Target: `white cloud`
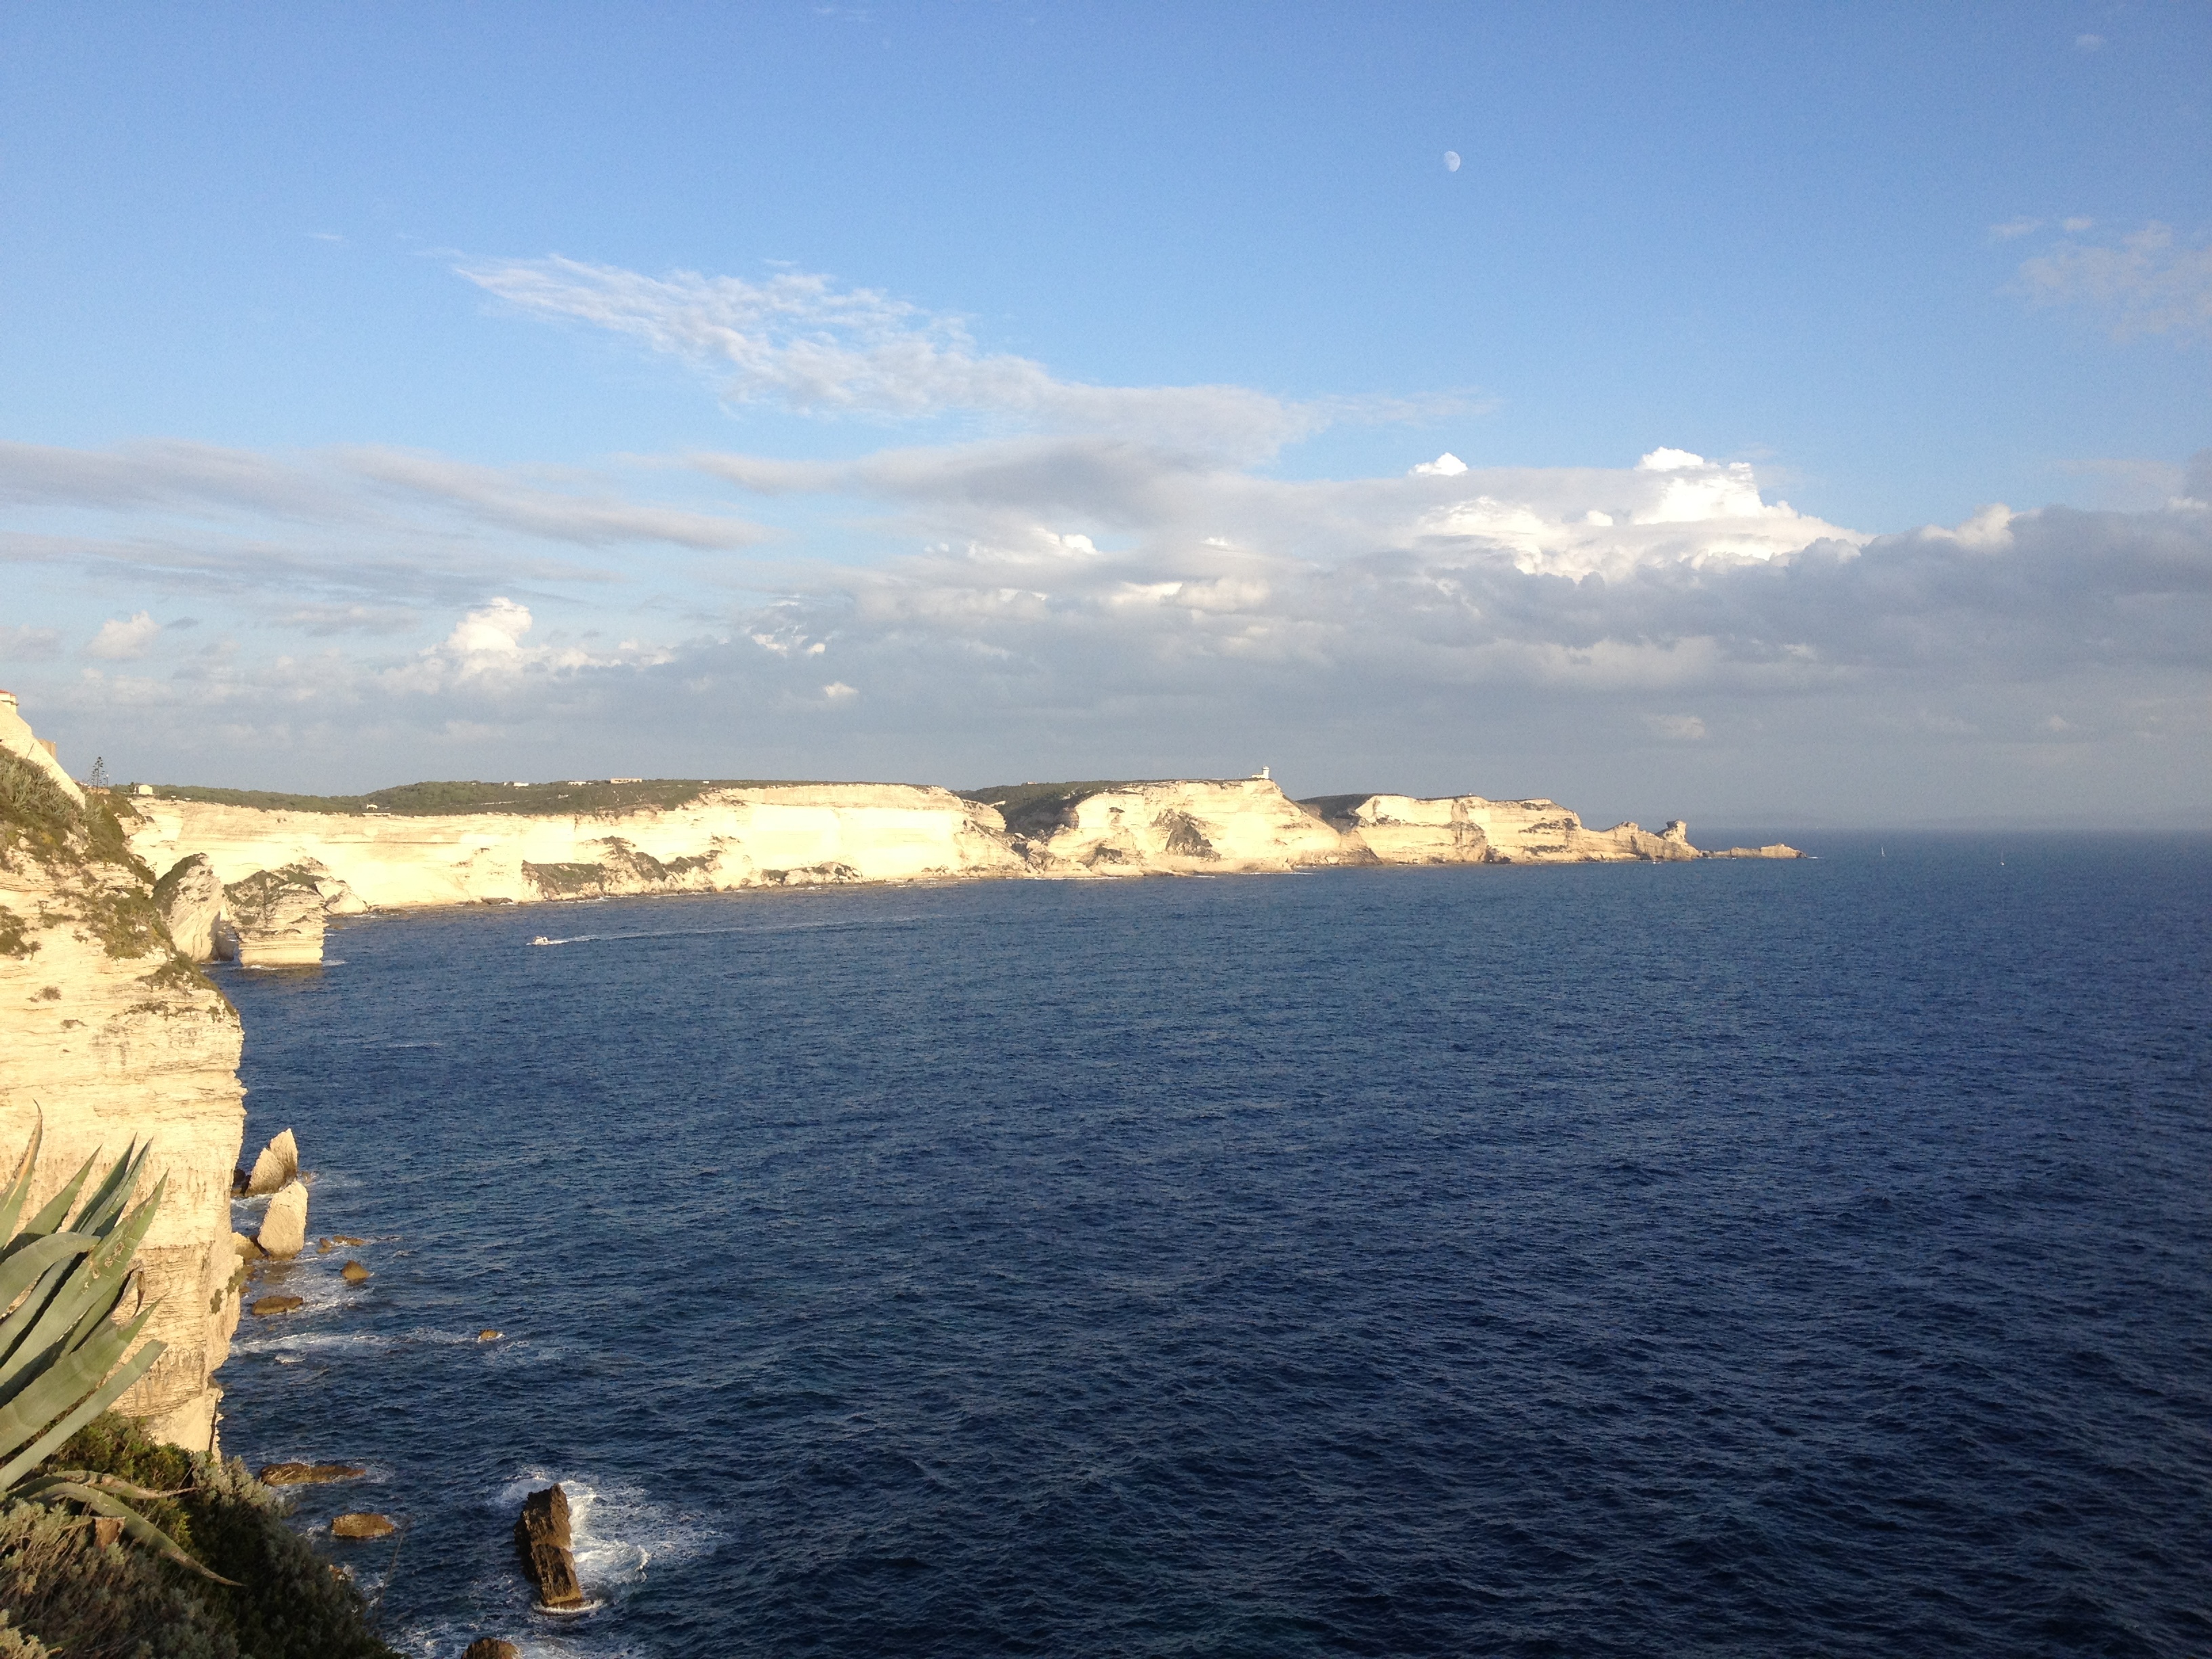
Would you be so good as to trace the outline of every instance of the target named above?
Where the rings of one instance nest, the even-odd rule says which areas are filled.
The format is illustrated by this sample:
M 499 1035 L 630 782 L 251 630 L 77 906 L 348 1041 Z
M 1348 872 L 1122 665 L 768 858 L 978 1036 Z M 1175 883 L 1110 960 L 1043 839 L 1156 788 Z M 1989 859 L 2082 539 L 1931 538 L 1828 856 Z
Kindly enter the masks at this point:
M 1668 741 L 1701 741 L 1707 737 L 1707 730 L 1703 719 L 1692 714 L 1650 714 L 1644 717 L 1645 725 L 1656 735 Z
M 2106 43 L 2106 37 L 2092 33 L 2085 33 L 2076 36 L 2074 44 L 2077 50 L 2086 52 L 2094 52 L 2102 48 Z
M 1121 387 L 1061 380 L 1035 360 L 980 349 L 961 318 L 934 313 L 872 289 L 841 287 L 826 276 L 787 271 L 757 283 L 679 270 L 662 277 L 559 258 L 468 263 L 458 273 L 523 311 L 540 317 L 582 322 L 625 336 L 702 369 L 732 403 L 772 402 L 805 412 L 908 419 L 955 412 L 1000 417 L 1050 430 L 1130 434 L 1159 444 L 1256 458 L 1348 415 L 1393 418 L 1402 408 L 1377 400 L 1294 403 L 1236 386 Z
M 143 610 L 126 618 L 108 618 L 85 648 L 87 655 L 107 660 L 129 660 L 143 657 L 162 627 Z
M 1446 452 L 1438 456 L 1434 461 L 1417 464 L 1410 471 L 1410 477 L 1453 477 L 1463 474 L 1468 470 L 1467 465 L 1453 453 Z
M 2182 243 L 2170 226 L 2154 222 L 2111 246 L 2068 244 L 2022 263 L 2018 272 L 2019 285 L 2033 304 L 2080 307 L 2105 317 L 2116 338 L 2169 334 L 2185 338 L 2212 332 L 2212 242 Z
M 1991 226 L 1989 234 L 1993 240 L 2014 240 L 2041 228 L 2045 222 L 2042 219 L 2029 217 L 2020 217 L 2005 222 Z
M 858 697 L 859 693 L 856 688 L 841 682 L 832 682 L 823 686 L 822 690 L 824 699 L 833 704 L 848 702 Z

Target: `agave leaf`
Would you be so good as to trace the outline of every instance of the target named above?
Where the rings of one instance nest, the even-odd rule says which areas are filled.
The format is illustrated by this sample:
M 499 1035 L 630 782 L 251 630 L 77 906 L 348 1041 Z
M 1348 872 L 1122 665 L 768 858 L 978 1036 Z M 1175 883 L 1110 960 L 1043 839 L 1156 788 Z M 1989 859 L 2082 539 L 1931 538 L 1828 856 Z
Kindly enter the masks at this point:
M 71 1224 L 71 1230 L 104 1237 L 126 1205 L 148 1151 L 134 1140 L 90 1198 L 87 1199 Z
M 143 1501 L 176 1498 L 196 1489 L 191 1485 L 171 1491 L 155 1491 L 143 1488 L 112 1474 L 79 1469 L 52 1469 L 21 1484 L 13 1495 L 21 1498 L 33 1497 L 47 1485 L 56 1482 L 69 1482 L 92 1486 L 113 1495 Z
M 68 1183 L 20 1230 L 22 1236 L 42 1237 L 60 1230 L 62 1222 L 89 1174 L 98 1156 L 96 1150 Z
M 154 1221 L 166 1188 L 166 1176 L 148 1200 L 112 1230 L 80 1272 L 79 1279 L 93 1297 L 100 1318 L 112 1312 L 128 1281 L 135 1252 Z
M 0 1469 L 0 1493 L 9 1491 L 26 1473 L 135 1382 L 166 1350 L 165 1343 L 152 1340 L 118 1367 L 117 1362 L 137 1337 L 154 1310 L 149 1306 L 125 1327 L 106 1326 L 76 1352 L 62 1357 L 0 1410 L 0 1452 L 13 1454 Z
M 35 1370 L 36 1356 L 50 1345 L 56 1328 L 47 1319 L 57 1301 L 67 1297 L 73 1264 L 66 1261 L 51 1267 L 15 1310 L 0 1322 L 0 1404 L 3 1404 L 22 1383 L 19 1377 L 27 1366 Z M 68 1322 L 74 1323 L 74 1310 Z
M 98 1240 L 71 1231 L 57 1233 L 27 1243 L 26 1248 L 0 1261 L 0 1309 L 9 1309 L 34 1281 L 56 1265 L 95 1249 Z
M 43 1113 L 40 1108 L 34 1121 L 33 1132 L 3 1195 L 0 1197 L 0 1238 L 8 1239 L 7 1251 L 11 1252 L 16 1247 L 15 1224 L 27 1198 L 43 1134 Z
M 156 1525 L 118 1499 L 97 1488 L 79 1482 L 61 1479 L 49 1479 L 25 1490 L 27 1494 L 43 1498 L 58 1496 L 75 1501 L 98 1513 L 122 1521 L 125 1532 L 157 1549 L 166 1557 L 218 1583 L 238 1588 L 240 1583 L 216 1573 L 184 1551 L 179 1544 Z
M 56 1291 L 35 1325 L 0 1364 L 0 1402 L 5 1402 L 5 1374 L 15 1368 L 18 1353 L 27 1360 L 43 1352 L 56 1338 L 62 1338 L 60 1352 L 73 1352 L 93 1327 L 112 1313 L 125 1287 L 133 1252 L 150 1225 L 166 1186 L 166 1176 L 153 1195 L 103 1242 L 89 1261 Z

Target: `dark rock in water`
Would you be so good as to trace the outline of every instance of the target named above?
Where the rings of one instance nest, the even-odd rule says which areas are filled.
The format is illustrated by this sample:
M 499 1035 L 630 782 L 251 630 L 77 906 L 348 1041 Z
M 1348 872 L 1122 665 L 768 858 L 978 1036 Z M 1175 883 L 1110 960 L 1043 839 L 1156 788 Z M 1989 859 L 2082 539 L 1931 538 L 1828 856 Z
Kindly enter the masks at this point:
M 335 1516 L 331 1524 L 331 1536 L 341 1539 L 366 1540 L 388 1536 L 398 1530 L 397 1523 L 386 1516 L 371 1512 L 349 1512 Z
M 264 1466 L 259 1470 L 258 1478 L 265 1485 L 320 1484 L 362 1477 L 367 1473 L 364 1467 L 339 1463 L 308 1463 L 301 1462 L 286 1462 Z
M 463 1659 L 520 1659 L 520 1650 L 513 1643 L 496 1638 L 481 1638 L 472 1642 L 464 1653 Z
M 539 1544 L 567 1548 L 573 1546 L 569 1506 L 562 1486 L 557 1485 L 530 1493 L 526 1498 L 514 1531 L 518 1546 L 525 1548 Z
M 341 1269 L 342 1277 L 349 1283 L 357 1285 L 368 1279 L 374 1275 L 357 1261 L 349 1261 Z
M 539 1602 L 547 1608 L 580 1607 L 586 1600 L 574 1569 L 569 1510 L 564 1490 L 558 1485 L 528 1494 L 514 1531 L 526 1573 L 537 1589 Z
M 266 1316 L 293 1312 L 304 1306 L 304 1297 L 292 1295 L 270 1295 L 257 1298 L 251 1305 L 251 1311 L 257 1316 Z
M 232 1197 L 242 1197 L 246 1195 L 250 1181 L 250 1171 L 243 1167 L 234 1169 L 232 1182 Z

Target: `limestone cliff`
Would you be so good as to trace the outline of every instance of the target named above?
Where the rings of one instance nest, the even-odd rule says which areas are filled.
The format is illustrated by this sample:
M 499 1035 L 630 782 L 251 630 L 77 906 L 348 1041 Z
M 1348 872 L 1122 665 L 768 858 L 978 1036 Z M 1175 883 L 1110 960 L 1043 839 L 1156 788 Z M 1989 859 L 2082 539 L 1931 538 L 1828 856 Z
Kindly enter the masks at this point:
M 0 756 L 0 1148 L 12 1159 L 43 1114 L 45 1139 L 32 1205 L 44 1202 L 95 1151 L 113 1160 L 134 1137 L 152 1141 L 141 1199 L 165 1176 L 168 1187 L 152 1230 L 139 1251 L 142 1296 L 160 1304 L 149 1330 L 168 1345 L 163 1358 L 119 1402 L 158 1437 L 202 1449 L 211 1443 L 218 1390 L 210 1381 L 237 1321 L 228 1194 L 243 1128 L 240 1021 L 228 1002 L 173 945 L 154 903 L 152 872 L 130 851 L 128 804 L 82 792 L 8 739 Z M 11 702 L 0 706 L 0 741 L 25 728 Z
M 1254 872 L 1375 861 L 1364 848 L 1285 798 L 1273 782 L 1257 778 L 1230 781 L 1176 781 L 1112 785 L 1053 802 L 1048 815 L 1031 808 L 1020 843 L 1033 872 L 1044 875 Z
M 1631 822 L 1596 830 L 1552 800 L 1370 794 L 1292 802 L 1265 778 L 1019 785 L 959 795 L 933 787 L 847 784 L 417 785 L 346 800 L 180 791 L 136 801 L 131 845 L 180 896 L 219 881 L 224 914 L 210 931 L 250 966 L 318 963 L 326 917 L 361 909 L 869 882 L 1248 872 L 1358 864 L 1669 861 L 1701 857 L 1679 820 L 1656 835 Z M 569 800 L 594 802 L 595 811 L 563 810 Z M 438 811 L 459 798 L 477 810 Z
M 1686 823 L 1675 819 L 1656 835 L 1629 821 L 1601 831 L 1588 829 L 1575 812 L 1546 799 L 1500 801 L 1474 795 L 1427 799 L 1391 794 L 1317 798 L 1304 804 L 1349 837 L 1356 837 L 1384 863 L 1547 863 L 1687 860 L 1702 856 L 1689 842 Z
M 321 915 L 363 908 L 401 908 L 484 901 L 523 902 L 614 895 L 1018 875 L 1025 870 L 996 811 L 935 787 L 823 784 L 708 791 L 681 806 L 595 814 L 412 814 L 277 810 L 164 798 L 137 801 L 132 848 L 164 870 L 190 854 L 205 856 L 222 882 L 244 960 L 253 962 L 252 933 L 279 942 L 261 961 L 319 960 Z

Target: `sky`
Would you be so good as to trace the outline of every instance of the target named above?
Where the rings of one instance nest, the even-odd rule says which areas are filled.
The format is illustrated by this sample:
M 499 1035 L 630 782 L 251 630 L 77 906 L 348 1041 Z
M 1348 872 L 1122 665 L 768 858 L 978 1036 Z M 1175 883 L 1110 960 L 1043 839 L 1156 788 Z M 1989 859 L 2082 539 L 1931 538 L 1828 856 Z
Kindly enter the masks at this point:
M 2212 827 L 2212 0 L 1825 6 L 751 4 L 72 7 L 0 4 L 0 680 L 78 775 L 346 793 L 419 779 L 635 775 L 904 780 L 968 787 L 1036 779 L 1273 774 L 1291 791 L 1551 795 L 1594 819 L 1771 826 Z

